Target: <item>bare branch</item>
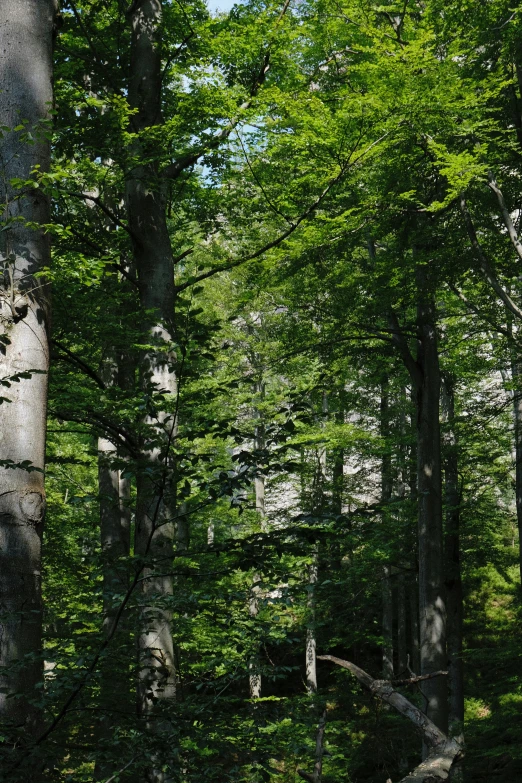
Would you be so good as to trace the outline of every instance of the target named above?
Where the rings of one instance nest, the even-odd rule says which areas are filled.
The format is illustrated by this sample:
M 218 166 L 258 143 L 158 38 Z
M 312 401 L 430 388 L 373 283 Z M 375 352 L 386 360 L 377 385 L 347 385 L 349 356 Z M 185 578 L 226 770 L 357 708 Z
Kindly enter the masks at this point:
M 509 210 L 508 210 L 502 193 L 492 175 L 490 173 L 488 184 L 491 190 L 496 194 L 502 214 L 504 222 L 509 234 L 512 243 L 519 257 L 522 259 L 522 244 L 515 229 Z
M 401 686 L 406 686 L 412 684 L 414 684 L 440 676 L 447 676 L 449 671 L 444 671 L 440 670 L 435 672 L 423 675 L 413 675 L 412 677 L 405 679 L 394 679 L 391 681 L 392 685 Z
M 449 738 L 423 713 L 401 694 L 394 690 L 392 683 L 386 680 L 375 680 L 363 670 L 352 663 L 330 655 L 318 656 L 318 659 L 330 661 L 350 671 L 359 681 L 366 688 L 373 694 L 392 706 L 401 714 L 408 718 L 422 734 L 426 745 L 432 749 L 427 758 L 408 775 L 399 783 L 436 783 L 447 780 L 454 765 L 463 755 L 462 746 L 454 739 Z M 438 671 L 431 676 L 442 674 Z
M 495 275 L 485 254 L 478 240 L 474 225 L 466 204 L 465 198 L 461 194 L 460 201 L 460 206 L 470 241 L 480 266 L 486 278 L 493 289 L 509 310 L 518 318 L 522 320 L 522 312 L 514 302 L 499 282 Z

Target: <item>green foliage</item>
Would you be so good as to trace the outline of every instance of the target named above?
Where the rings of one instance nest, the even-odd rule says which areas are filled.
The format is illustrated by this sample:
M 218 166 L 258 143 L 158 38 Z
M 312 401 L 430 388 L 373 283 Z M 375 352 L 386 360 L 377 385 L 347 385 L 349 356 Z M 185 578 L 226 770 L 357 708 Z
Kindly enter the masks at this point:
M 493 171 L 518 227 L 520 204 L 520 13 L 503 2 L 383 4 L 312 0 L 293 6 L 253 0 L 213 17 L 201 2 L 164 2 L 161 42 L 163 77 L 161 122 L 137 132 L 128 100 L 130 28 L 125 2 L 63 2 L 63 25 L 56 43 L 53 168 L 16 187 L 42 187 L 52 199 L 53 266 L 45 273 L 53 287 L 44 589 L 44 686 L 35 698 L 51 731 L 43 743 L 49 781 L 144 780 L 152 763 L 163 765 L 171 780 L 296 783 L 296 769 L 313 770 L 317 723 L 327 709 L 323 781 L 371 783 L 405 775 L 417 762 L 420 744 L 412 729 L 359 688 L 347 673 L 320 663 L 318 694 L 305 691 L 305 642 L 312 631 L 319 650 L 348 658 L 378 677 L 382 667 L 382 567 L 391 567 L 394 605 L 403 586 L 409 602 L 416 592 L 415 416 L 408 373 L 393 343 L 392 310 L 413 353 L 418 343 L 416 273 L 425 268 L 437 306 L 441 370 L 455 379 L 462 559 L 465 600 L 466 735 L 469 777 L 508 782 L 520 775 L 520 655 L 516 634 L 520 617 L 511 396 L 522 393 L 511 370 L 519 355 L 518 327 L 483 276 L 460 212 L 459 199 L 465 193 L 479 241 L 501 285 L 520 303 L 519 261 L 487 179 Z M 127 506 L 134 512 L 137 475 L 165 482 L 165 465 L 177 496 L 177 549 L 172 562 L 153 563 L 131 551 L 117 562 L 128 581 L 106 589 L 98 522 L 108 500 L 99 489 L 99 437 L 115 446 L 107 464 L 130 484 Z M 139 169 L 150 192 L 162 191 L 175 262 L 174 343 L 153 345 L 142 328 L 155 314 L 141 307 L 125 201 L 128 173 Z M 132 694 L 138 674 L 133 638 L 142 608 L 136 586 L 148 568 L 173 575 L 174 592 L 154 599 L 173 619 L 178 695 L 155 726 L 136 714 Z M 179 395 L 168 395 L 139 375 L 146 348 L 161 351 L 178 377 Z M 121 608 L 120 632 L 104 646 L 104 601 Z M 380 467 L 388 459 L 393 477 L 392 499 L 382 504 Z M 389 432 L 378 421 L 384 377 L 389 385 Z M 254 667 L 262 679 L 262 698 L 251 699 L 248 678 Z M 166 448 L 155 423 L 177 423 L 175 436 Z M 119 687 L 116 706 L 103 707 L 111 678 Z M 30 380 L 31 372 L 0 378 L 2 387 Z M 142 450 L 145 442 L 163 454 L 158 468 Z M 254 489 L 263 482 L 267 513 L 260 513 Z M 32 465 L 2 460 L 2 467 L 36 470 Z M 191 164 L 162 180 L 161 175 L 190 158 Z M 314 562 L 319 574 L 316 585 L 309 579 Z

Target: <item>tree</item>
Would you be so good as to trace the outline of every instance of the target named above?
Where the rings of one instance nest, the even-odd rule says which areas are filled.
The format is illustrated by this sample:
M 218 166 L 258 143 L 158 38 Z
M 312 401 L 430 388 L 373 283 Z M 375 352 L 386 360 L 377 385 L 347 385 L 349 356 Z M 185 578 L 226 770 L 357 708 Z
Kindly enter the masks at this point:
M 0 547 L 0 664 L 1 668 L 0 721 L 8 738 L 6 747 L 27 747 L 38 732 L 40 720 L 35 688 L 41 684 L 43 667 L 42 655 L 41 544 L 45 509 L 44 466 L 49 348 L 48 340 L 50 295 L 48 281 L 42 276 L 50 261 L 49 226 L 49 198 L 39 186 L 39 175 L 47 173 L 50 163 L 50 123 L 52 103 L 52 47 L 55 4 L 52 0 L 31 0 L 27 4 L 9 0 L 3 6 L 3 22 L 0 32 L 0 139 L 2 222 L 2 274 L 0 290 L 1 322 L 1 381 L 5 394 L 0 401 L 0 520 L 2 541 Z

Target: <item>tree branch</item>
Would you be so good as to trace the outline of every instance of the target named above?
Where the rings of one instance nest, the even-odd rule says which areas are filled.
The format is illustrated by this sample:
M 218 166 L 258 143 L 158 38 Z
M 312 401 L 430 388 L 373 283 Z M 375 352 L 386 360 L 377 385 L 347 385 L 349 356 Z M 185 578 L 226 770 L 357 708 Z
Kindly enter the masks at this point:
M 492 175 L 490 173 L 488 185 L 492 191 L 496 194 L 502 214 L 505 225 L 512 243 L 519 257 L 522 259 L 522 244 L 518 236 L 512 221 L 510 213 L 507 207 L 502 193 Z
M 97 205 L 115 224 L 123 229 L 132 237 L 133 233 L 129 226 L 122 222 L 103 202 L 100 197 L 91 194 L 66 190 L 62 188 L 62 192 L 70 196 L 86 201 L 91 201 Z
M 401 714 L 408 718 L 422 734 L 426 745 L 432 749 L 426 759 L 420 764 L 408 775 L 399 783 L 436 783 L 447 780 L 454 765 L 463 755 L 462 746 L 454 739 L 449 738 L 441 731 L 435 725 L 430 719 L 401 694 L 395 691 L 391 682 L 384 680 L 374 680 L 370 675 L 352 663 L 330 655 L 317 656 L 321 660 L 327 660 L 349 670 L 359 681 L 366 688 L 373 694 L 392 706 Z M 438 672 L 430 676 L 442 674 Z
M 518 318 L 522 320 L 522 312 L 507 293 L 498 281 L 478 240 L 473 222 L 469 213 L 464 196 L 460 196 L 460 207 L 464 220 L 471 244 L 484 275 L 493 289 L 509 310 Z
M 104 390 L 106 389 L 106 385 L 97 373 L 86 363 L 79 357 L 60 342 L 55 339 L 51 338 L 50 344 L 54 346 L 66 356 L 69 362 L 83 370 L 83 372 L 91 378 L 100 388 Z
M 397 686 L 406 686 L 412 684 L 414 684 L 440 676 L 447 676 L 449 671 L 444 671 L 440 670 L 435 672 L 423 675 L 415 675 L 409 678 L 405 679 L 395 679 L 391 680 L 392 685 Z
M 175 179 L 185 170 L 195 164 L 201 156 L 218 147 L 223 141 L 227 139 L 240 122 L 245 111 L 249 109 L 254 99 L 263 85 L 270 67 L 270 42 L 265 53 L 261 67 L 251 86 L 249 98 L 241 104 L 235 117 L 223 128 L 205 144 L 201 145 L 165 168 L 162 173 L 165 178 Z M 290 5 L 290 0 L 285 0 L 282 10 L 276 22 L 272 35 L 273 36 L 286 13 Z
M 497 324 L 491 319 L 486 316 L 480 311 L 478 307 L 471 302 L 460 289 L 459 289 L 454 285 L 448 282 L 448 286 L 453 293 L 468 307 L 478 316 L 490 324 L 494 330 L 508 338 L 513 340 L 513 335 L 511 334 L 505 329 Z
M 241 257 L 219 267 L 212 268 L 192 278 L 176 287 L 176 292 L 180 292 L 197 283 L 223 271 L 227 271 L 250 261 L 258 258 L 265 253 L 281 244 L 298 228 L 301 223 L 309 217 L 321 203 L 333 187 L 341 180 L 350 164 L 345 164 L 341 169 L 338 175 L 330 181 L 330 182 L 314 202 L 283 232 L 275 239 L 267 243 L 252 254 Z
M 423 378 L 422 371 L 417 362 L 414 358 L 411 352 L 407 341 L 401 328 L 395 311 L 391 309 L 388 315 L 388 320 L 392 341 L 399 353 L 415 387 L 419 387 L 422 383 Z

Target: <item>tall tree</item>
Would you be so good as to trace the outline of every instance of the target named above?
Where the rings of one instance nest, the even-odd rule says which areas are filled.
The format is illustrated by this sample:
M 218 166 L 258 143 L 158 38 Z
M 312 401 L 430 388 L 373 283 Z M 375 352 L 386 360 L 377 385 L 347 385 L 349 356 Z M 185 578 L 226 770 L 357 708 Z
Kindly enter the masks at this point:
M 48 171 L 50 162 L 50 120 L 52 105 L 52 47 L 55 0 L 7 0 L 3 4 L 0 31 L 0 197 L 2 208 L 0 303 L 0 351 L 1 383 L 6 392 L 0 408 L 0 722 L 17 746 L 26 743 L 38 727 L 38 712 L 31 703 L 42 675 L 41 543 L 45 509 L 44 466 L 49 348 L 48 338 L 50 297 L 48 284 L 41 274 L 50 262 L 49 221 L 49 200 L 36 181 L 39 175 Z
M 142 460 L 138 468 L 135 552 L 144 566 L 141 594 L 138 639 L 139 661 L 138 707 L 144 719 L 174 699 L 176 689 L 175 666 L 172 633 L 172 611 L 167 599 L 173 592 L 173 578 L 169 573 L 173 556 L 175 525 L 175 479 L 173 475 L 172 454 L 173 440 L 176 436 L 177 417 L 175 412 L 177 393 L 176 356 L 174 346 L 174 265 L 166 212 L 166 184 L 158 175 L 157 165 L 147 146 L 152 141 L 143 134 L 148 129 L 160 126 L 162 121 L 162 58 L 161 29 L 163 8 L 161 0 L 145 0 L 132 4 L 129 12 L 131 28 L 129 103 L 134 112 L 130 121 L 135 140 L 127 180 L 126 199 L 134 260 L 139 283 L 140 301 L 149 321 L 143 340 L 148 344 L 141 361 L 143 392 L 149 400 L 142 440 Z M 163 781 L 163 773 L 154 768 L 149 774 L 152 781 Z M 166 396 L 169 400 L 170 412 L 161 406 Z
M 393 338 L 408 370 L 416 393 L 417 439 L 418 542 L 419 552 L 419 588 L 420 654 L 421 674 L 427 674 L 444 670 L 446 665 L 446 608 L 445 604 L 441 464 L 441 446 L 439 417 L 440 379 L 436 312 L 433 276 L 428 273 L 425 261 L 416 263 L 417 311 L 417 357 L 413 357 L 395 315 L 390 316 Z M 422 687 L 427 701 L 427 715 L 443 731 L 447 731 L 448 713 L 447 684 L 443 676 L 425 680 Z

